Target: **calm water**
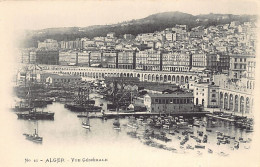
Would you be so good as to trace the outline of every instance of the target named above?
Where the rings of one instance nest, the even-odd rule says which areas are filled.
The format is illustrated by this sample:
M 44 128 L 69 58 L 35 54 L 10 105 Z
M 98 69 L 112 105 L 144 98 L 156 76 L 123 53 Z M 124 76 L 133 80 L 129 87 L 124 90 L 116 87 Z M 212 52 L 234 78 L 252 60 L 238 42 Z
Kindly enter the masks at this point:
M 250 151 L 251 144 L 249 143 L 244 144 L 240 143 L 240 149 L 236 150 L 232 150 L 230 147 L 234 145 L 231 139 L 231 144 L 217 145 L 216 135 L 215 131 L 219 131 L 231 136 L 235 136 L 238 141 L 239 136 L 245 139 L 252 138 L 252 134 L 236 128 L 222 121 L 218 121 L 218 127 L 212 128 L 212 132 L 206 132 L 206 128 L 193 127 L 191 130 L 195 131 L 201 130 L 208 135 L 208 144 L 201 143 L 207 147 L 204 149 L 186 150 L 186 144 L 184 149 L 180 148 L 180 141 L 177 136 L 183 137 L 180 133 L 173 136 L 167 134 L 167 136 L 173 140 L 167 143 L 159 141 L 154 141 L 175 149 L 175 152 L 160 149 L 144 145 L 139 139 L 130 137 L 126 132 L 134 131 L 125 125 L 129 122 L 129 119 L 120 119 L 121 126 L 121 130 L 113 130 L 113 119 L 105 121 L 98 119 L 90 119 L 91 130 L 88 130 L 81 127 L 81 123 L 85 118 L 78 118 L 76 113 L 72 112 L 65 108 L 63 104 L 56 102 L 51 105 L 49 105 L 43 110 L 48 111 L 55 112 L 54 120 L 50 121 L 44 120 L 38 121 L 38 125 L 39 135 L 43 137 L 43 144 L 37 144 L 25 139 L 24 133 L 33 133 L 37 125 L 37 121 L 23 120 L 18 120 L 16 114 L 12 112 L 8 112 L 8 118 L 11 123 L 10 132 L 12 140 L 19 150 L 16 154 L 20 154 L 20 158 L 18 161 L 23 162 L 26 156 L 32 157 L 39 154 L 41 158 L 56 156 L 70 157 L 75 155 L 75 157 L 90 156 L 99 156 L 99 158 L 108 158 L 110 163 L 112 162 L 116 164 L 123 160 L 126 162 L 130 159 L 135 159 L 136 162 L 146 160 L 152 165 L 153 163 L 149 159 L 169 159 L 178 157 L 178 160 L 185 160 L 186 155 L 194 157 L 206 156 L 214 159 L 219 157 L 218 152 L 225 152 L 230 156 Z M 144 130 L 150 128 L 147 126 L 140 126 L 136 133 L 141 134 Z M 106 102 L 99 99 L 98 98 L 96 104 L 104 103 L 104 107 L 106 106 Z M 191 137 L 188 143 L 193 146 L 196 144 Z M 213 149 L 213 154 L 207 154 L 207 148 Z M 208 128 L 211 122 L 208 119 Z M 198 150 L 203 154 L 201 155 L 198 154 Z M 48 155 L 46 155 L 46 151 L 48 151 Z M 203 163 L 202 161 L 198 161 L 199 163 Z

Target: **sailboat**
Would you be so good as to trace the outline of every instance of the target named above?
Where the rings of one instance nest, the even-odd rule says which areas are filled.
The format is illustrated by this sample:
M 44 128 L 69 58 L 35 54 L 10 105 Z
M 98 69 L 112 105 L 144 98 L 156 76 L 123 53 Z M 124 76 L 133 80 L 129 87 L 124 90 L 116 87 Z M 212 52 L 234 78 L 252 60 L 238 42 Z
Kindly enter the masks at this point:
M 28 134 L 24 133 L 23 135 L 25 135 L 27 140 L 28 140 L 38 143 L 42 143 L 43 137 L 40 137 L 38 134 L 38 123 L 37 121 L 37 125 L 36 129 L 33 130 L 35 130 L 34 133 L 35 134 Z
M 88 112 L 87 111 L 87 116 L 85 122 L 82 122 L 82 127 L 86 129 L 90 129 L 90 124 Z
M 114 120 L 113 125 L 115 130 L 120 130 L 121 129 L 120 126 L 119 118 L 118 111 L 118 105 L 116 109 L 117 111 L 117 118 Z

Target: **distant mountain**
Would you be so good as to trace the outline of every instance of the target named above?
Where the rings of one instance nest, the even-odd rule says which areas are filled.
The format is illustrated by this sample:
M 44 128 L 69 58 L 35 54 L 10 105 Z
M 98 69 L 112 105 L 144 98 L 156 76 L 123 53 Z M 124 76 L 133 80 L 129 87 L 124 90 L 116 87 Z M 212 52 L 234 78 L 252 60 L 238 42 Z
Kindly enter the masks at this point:
M 255 15 L 243 15 L 221 14 L 213 14 L 213 13 L 195 16 L 190 14 L 179 12 L 166 12 L 154 14 L 142 19 L 127 21 L 116 24 L 108 25 L 97 25 L 85 27 L 71 27 L 51 28 L 40 30 L 31 31 L 27 31 L 26 37 L 22 42 L 21 47 L 37 47 L 37 41 L 42 41 L 49 38 L 54 39 L 60 41 L 74 40 L 77 38 L 84 38 L 82 37 L 92 38 L 98 36 L 106 36 L 107 33 L 111 32 L 115 32 L 117 37 L 121 37 L 125 34 L 131 34 L 136 35 L 142 33 L 149 33 L 157 31 L 161 31 L 167 28 L 173 27 L 177 24 L 183 24 L 187 25 L 189 29 L 200 25 L 205 27 L 212 26 L 229 23 L 232 21 L 240 21 L 241 23 L 249 21 L 253 19 L 255 20 L 257 16 Z

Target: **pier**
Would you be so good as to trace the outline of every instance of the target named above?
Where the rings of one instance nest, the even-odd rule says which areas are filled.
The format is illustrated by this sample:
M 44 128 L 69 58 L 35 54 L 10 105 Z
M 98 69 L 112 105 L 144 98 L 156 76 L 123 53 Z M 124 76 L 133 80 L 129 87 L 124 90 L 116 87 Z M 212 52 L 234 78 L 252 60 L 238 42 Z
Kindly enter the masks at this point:
M 170 113 L 171 114 L 167 113 L 153 113 L 143 112 L 127 113 L 104 113 L 102 117 L 110 118 L 121 117 L 132 116 L 137 117 L 141 116 L 145 117 L 156 116 L 161 116 L 159 115 L 166 116 L 176 116 L 193 117 L 202 117 L 210 113 L 208 112 L 204 111 L 206 112 L 186 112 Z
M 233 119 L 225 118 L 218 116 L 210 114 L 206 114 L 207 117 L 209 117 L 221 120 L 231 122 L 235 122 L 235 120 Z

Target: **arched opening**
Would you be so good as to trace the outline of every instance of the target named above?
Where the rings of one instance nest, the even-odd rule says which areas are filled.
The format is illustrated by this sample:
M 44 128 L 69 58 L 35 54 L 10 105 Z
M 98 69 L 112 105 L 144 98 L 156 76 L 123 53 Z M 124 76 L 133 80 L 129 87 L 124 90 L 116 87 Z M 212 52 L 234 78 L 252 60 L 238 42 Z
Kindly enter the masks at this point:
M 171 79 L 171 75 L 168 75 L 168 80 L 170 83 Z
M 175 75 L 172 76 L 172 81 L 175 82 Z
M 234 95 L 230 94 L 229 101 L 229 110 L 233 111 L 233 96 Z
M 144 74 L 144 80 L 147 80 L 148 76 L 147 78 L 147 74 Z
M 228 109 L 228 94 L 226 92 L 224 95 L 224 109 Z
M 152 81 L 155 81 L 156 79 L 155 75 L 152 75 Z
M 148 81 L 151 81 L 151 76 L 152 75 L 148 74 Z
M 196 105 L 198 105 L 198 98 L 196 98 Z
M 238 101 L 238 97 L 239 96 L 235 95 L 235 103 L 234 112 L 238 112 L 238 104 L 239 106 Z
M 180 79 L 180 77 L 178 75 L 176 78 L 176 82 L 179 83 Z
M 160 75 L 160 80 L 158 81 L 163 81 L 163 75 Z
M 220 108 L 223 108 L 223 94 L 224 93 L 220 92 Z
M 204 106 L 204 99 L 202 99 L 202 106 Z
M 189 81 L 188 76 L 186 76 L 185 79 L 185 83 L 188 83 Z
M 140 78 L 140 74 L 138 72 L 137 77 Z
M 181 83 L 184 83 L 184 76 L 181 76 Z
M 156 81 L 158 82 L 160 79 L 159 75 L 156 75 Z
M 244 111 L 244 97 L 242 95 L 240 98 L 240 111 L 243 115 Z
M 250 100 L 247 96 L 246 101 L 246 111 L 244 112 L 249 113 L 250 113 Z
M 167 75 L 164 75 L 164 77 L 163 82 L 167 82 Z

